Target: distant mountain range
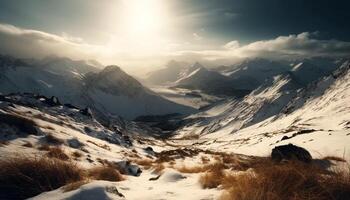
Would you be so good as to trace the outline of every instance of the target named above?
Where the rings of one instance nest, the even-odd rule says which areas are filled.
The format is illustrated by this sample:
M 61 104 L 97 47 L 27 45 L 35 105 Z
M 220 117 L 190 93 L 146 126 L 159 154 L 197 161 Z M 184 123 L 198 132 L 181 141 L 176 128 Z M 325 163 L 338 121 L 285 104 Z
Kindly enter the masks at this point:
M 328 60 L 320 61 L 316 59 L 309 59 L 289 61 L 274 61 L 258 58 L 251 59 L 246 59 L 230 66 L 220 66 L 209 69 L 206 68 L 199 63 L 191 65 L 174 61 L 169 62 L 165 68 L 150 73 L 147 79 L 149 83 L 161 85 L 167 85 L 172 87 L 185 88 L 195 90 L 200 90 L 205 93 L 209 94 L 231 96 L 241 98 L 260 86 L 266 81 L 278 75 L 287 75 L 291 76 L 300 84 L 304 86 L 317 79 L 328 74 L 337 67 L 337 60 Z
M 7 56 L 0 56 L 0 92 L 4 94 L 10 93 L 25 92 L 34 93 L 49 96 L 54 96 L 58 97 L 60 101 L 70 103 L 80 107 L 89 107 L 102 114 L 107 114 L 118 115 L 126 118 L 131 119 L 144 115 L 159 115 L 173 113 L 187 114 L 195 111 L 191 108 L 177 104 L 165 99 L 146 88 L 135 79 L 127 74 L 116 66 L 109 66 L 102 69 L 104 67 L 95 61 L 76 61 L 66 58 L 50 57 L 40 60 L 19 59 Z

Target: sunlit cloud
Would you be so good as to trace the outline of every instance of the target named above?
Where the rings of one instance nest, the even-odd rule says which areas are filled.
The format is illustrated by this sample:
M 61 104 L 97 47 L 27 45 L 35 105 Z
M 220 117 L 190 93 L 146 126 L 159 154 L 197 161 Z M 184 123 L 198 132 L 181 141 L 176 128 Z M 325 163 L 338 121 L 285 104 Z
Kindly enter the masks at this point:
M 173 43 L 170 41 L 159 41 L 153 45 L 154 51 L 148 49 L 147 43 L 141 43 L 112 35 L 110 41 L 103 45 L 99 45 L 91 44 L 78 37 L 71 36 L 65 33 L 58 35 L 47 33 L 42 31 L 26 29 L 7 24 L 0 24 L 0 50 L 1 54 L 8 54 L 19 57 L 31 57 L 38 58 L 53 55 L 69 57 L 75 59 L 95 59 L 105 64 L 116 64 L 125 67 L 133 66 L 137 67 L 160 66 L 169 60 L 174 59 L 181 61 L 192 62 L 199 61 L 205 63 L 210 63 L 211 65 L 228 64 L 238 59 L 250 57 L 261 57 L 273 59 L 297 58 L 323 56 L 332 57 L 339 57 L 350 56 L 350 42 L 335 40 L 321 40 L 317 39 L 315 34 L 306 32 L 295 35 L 282 36 L 269 40 L 256 41 L 242 46 L 238 41 L 234 40 L 223 45 L 213 46 L 212 48 L 197 50 L 191 50 L 192 44 L 188 42 Z M 195 41 L 205 43 L 204 39 L 199 35 L 193 34 L 193 37 L 200 37 Z

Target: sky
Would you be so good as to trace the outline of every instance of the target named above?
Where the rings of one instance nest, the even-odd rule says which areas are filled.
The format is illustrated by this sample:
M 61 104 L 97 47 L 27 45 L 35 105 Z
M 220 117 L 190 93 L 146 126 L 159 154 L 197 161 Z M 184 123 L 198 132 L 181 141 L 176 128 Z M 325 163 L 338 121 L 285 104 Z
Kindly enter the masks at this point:
M 273 0 L 98 0 L 0 0 L 0 54 L 8 54 L 20 57 L 32 57 L 39 58 L 51 55 L 64 56 L 76 59 L 95 59 L 104 64 L 116 64 L 126 68 L 138 69 L 138 67 L 159 66 L 168 60 L 174 59 L 192 62 L 199 61 L 217 64 L 228 64 L 238 58 L 253 57 L 285 58 L 325 56 L 341 57 L 350 55 L 350 28 L 349 24 L 350 14 L 348 10 L 350 2 L 345 0 L 295 0 L 291 1 Z

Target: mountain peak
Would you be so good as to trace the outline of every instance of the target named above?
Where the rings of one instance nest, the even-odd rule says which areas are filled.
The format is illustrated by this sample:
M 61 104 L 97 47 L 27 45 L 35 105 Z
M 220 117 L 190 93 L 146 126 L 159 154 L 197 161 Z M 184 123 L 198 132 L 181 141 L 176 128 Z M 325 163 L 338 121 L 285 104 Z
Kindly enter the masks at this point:
M 108 65 L 110 66 L 106 66 L 102 71 L 103 72 L 121 72 L 122 71 L 120 67 L 116 65 Z
M 204 66 L 198 62 L 196 62 L 190 67 L 192 68 L 196 68 L 194 69 L 200 68 L 204 68 Z

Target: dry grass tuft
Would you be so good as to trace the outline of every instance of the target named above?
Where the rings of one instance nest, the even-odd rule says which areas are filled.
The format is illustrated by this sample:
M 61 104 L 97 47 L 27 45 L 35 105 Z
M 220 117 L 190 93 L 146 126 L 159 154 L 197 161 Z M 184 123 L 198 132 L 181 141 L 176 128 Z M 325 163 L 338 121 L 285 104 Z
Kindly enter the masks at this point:
M 99 144 L 93 141 L 89 140 L 86 141 L 97 146 L 106 150 L 110 151 L 111 150 L 110 146 L 109 146 L 106 144 Z
M 215 163 L 204 165 L 198 166 L 200 165 L 190 166 L 186 166 L 184 165 L 180 167 L 175 167 L 176 170 L 183 173 L 200 173 L 210 171 L 216 171 L 226 169 L 227 167 L 224 163 L 220 162 L 215 162 Z
M 201 156 L 201 160 L 203 164 L 207 164 L 211 161 L 210 160 L 209 158 L 205 156 Z
M 34 147 L 33 146 L 33 144 L 27 141 L 28 142 L 25 142 L 22 146 L 30 148 Z
M 220 185 L 222 180 L 221 181 L 222 176 L 221 174 L 217 174 L 214 172 L 206 172 L 206 173 L 200 176 L 199 182 L 204 189 L 207 189 L 216 188 Z
M 327 160 L 341 162 L 345 162 L 347 161 L 343 158 L 335 156 L 327 156 L 323 158 L 323 160 Z
M 137 164 L 138 165 L 140 165 L 144 167 L 149 168 L 152 166 L 154 161 L 151 159 L 146 158 L 142 159 L 136 159 L 130 160 L 133 162 Z
M 116 182 L 125 180 L 118 170 L 112 167 L 106 166 L 99 166 L 101 167 L 96 167 L 88 170 L 88 176 L 93 179 L 97 180 L 101 180 L 112 181 Z
M 159 174 L 163 173 L 162 172 L 165 168 L 164 164 L 162 163 L 157 163 L 153 168 L 153 173 Z
M 91 181 L 84 179 L 86 180 L 82 180 L 78 181 L 68 184 L 63 187 L 62 188 L 64 192 L 67 192 L 75 190 L 81 187 L 81 186 L 86 184 L 90 182 Z
M 83 174 L 80 168 L 74 164 L 56 159 L 40 158 L 17 157 L 6 160 L 1 160 L 0 165 L 0 199 L 25 199 L 39 194 L 43 192 L 53 190 L 69 183 L 75 182 L 83 179 Z
M 224 174 L 223 169 L 224 171 L 225 167 L 223 164 L 224 163 L 215 163 L 211 165 L 208 165 L 208 169 L 207 172 L 200 176 L 199 182 L 203 188 L 215 188 L 221 185 Z
M 0 141 L 0 147 L 9 145 L 9 141 Z
M 69 160 L 70 157 L 60 148 L 56 147 L 50 147 L 46 155 L 50 158 L 55 158 L 65 161 Z
M 350 195 L 350 175 L 342 173 L 325 171 L 316 166 L 297 162 L 297 161 L 280 164 L 266 163 L 254 169 L 254 172 L 247 172 L 243 174 L 234 176 L 232 175 L 224 176 L 222 179 L 222 185 L 226 190 L 220 199 L 224 200 L 228 199 L 243 200 L 258 200 L 262 199 L 277 200 L 283 199 L 290 200 L 346 200 Z
M 40 146 L 39 145 L 38 150 L 43 151 L 49 151 L 50 150 L 50 146 L 46 144 L 44 144 Z
M 73 157 L 78 158 L 82 157 L 84 155 L 78 151 L 74 151 L 72 154 Z

